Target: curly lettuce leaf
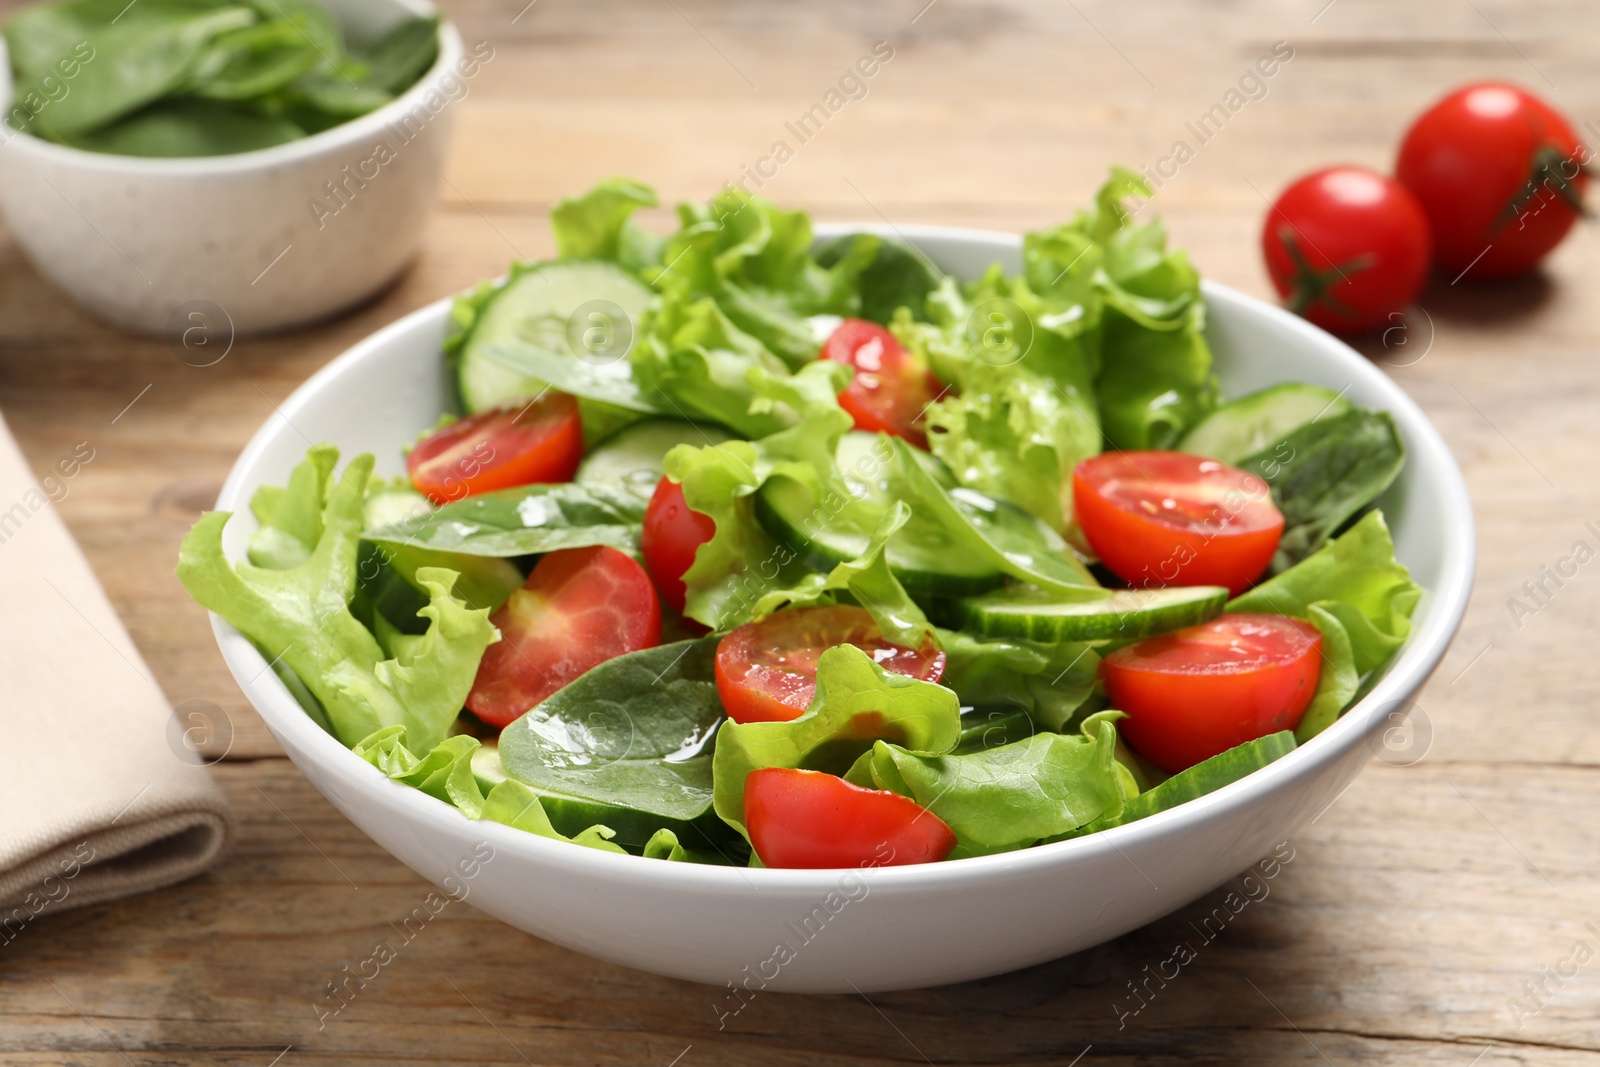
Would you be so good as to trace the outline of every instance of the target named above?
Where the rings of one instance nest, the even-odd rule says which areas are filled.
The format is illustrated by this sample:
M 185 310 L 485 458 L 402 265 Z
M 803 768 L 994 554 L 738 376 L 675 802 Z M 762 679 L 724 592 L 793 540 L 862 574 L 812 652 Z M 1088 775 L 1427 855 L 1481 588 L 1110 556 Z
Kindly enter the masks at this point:
M 469 819 L 496 821 L 536 835 L 620 854 L 626 850 L 610 841 L 615 832 L 602 825 L 595 824 L 570 837 L 555 830 L 537 795 L 518 781 L 500 781 L 485 791 L 473 772 L 473 758 L 481 742 L 465 734 L 449 737 L 418 758 L 408 746 L 405 726 L 389 726 L 375 732 L 353 746 L 353 752 L 391 778 L 459 808 Z
M 958 837 L 951 859 L 1019 849 L 1122 812 L 1125 801 L 1137 790 L 1116 758 L 1117 733 L 1112 721 L 1117 713 L 1102 713 L 1084 721 L 1081 734 L 1040 733 L 1016 742 L 965 754 L 928 755 L 909 751 L 894 744 L 877 741 L 847 775 L 856 784 L 908 796 L 943 820 Z
M 1065 730 L 1092 702 L 1100 657 L 1092 644 L 1083 642 L 1040 643 L 1020 639 L 977 636 L 963 632 L 940 629 L 936 633 L 948 660 L 941 682 L 955 691 L 964 706 L 995 709 L 1020 708 L 1040 728 L 1059 732 Z
M 654 189 L 633 180 L 619 177 L 603 180 L 585 194 L 561 200 L 552 211 L 550 220 L 560 258 L 588 258 L 609 260 L 638 275 L 660 263 L 664 241 L 649 234 L 638 226 L 632 216 L 640 207 L 654 207 L 658 202 Z
M 1372 511 L 1345 532 L 1300 563 L 1233 599 L 1226 609 L 1231 612 L 1250 611 L 1293 616 L 1311 621 L 1323 635 L 1323 667 L 1318 689 L 1295 735 L 1301 744 L 1333 723 L 1354 697 L 1367 676 L 1389 660 L 1410 634 L 1411 618 L 1422 591 L 1395 556 L 1393 543 L 1381 512 Z
M 1293 734 L 1287 731 L 1281 731 L 1236 746 L 1172 776 L 1150 789 L 1128 799 L 1119 812 L 1101 816 L 1092 822 L 1052 839 L 1056 840 L 1080 836 L 1142 819 L 1188 802 L 1241 779 L 1292 751 L 1297 746 Z
M 660 258 L 665 265 L 651 277 L 653 284 L 665 294 L 712 298 L 731 321 L 789 366 L 797 368 L 816 359 L 821 340 L 807 318 L 814 315 L 854 315 L 860 311 L 860 277 L 877 255 L 878 239 L 864 235 L 834 264 L 825 268 L 813 257 L 811 221 L 803 210 L 785 211 L 763 199 L 728 185 L 705 206 L 683 204 L 678 207 L 680 230 L 668 240 Z
M 400 725 L 423 751 L 442 741 L 463 705 L 485 647 L 499 639 L 486 610 L 472 610 L 451 594 L 456 572 L 424 567 L 415 576 L 430 598 L 419 614 L 432 625 L 400 655 L 388 659 L 377 639 L 348 609 L 356 588 L 363 497 L 374 461 L 369 453 L 356 457 L 335 480 L 328 451 L 314 452 L 301 466 L 313 473 L 289 480 L 299 513 L 320 501 L 321 528 L 309 557 L 294 567 L 275 569 L 244 562 L 232 565 L 222 550 L 222 532 L 230 513 L 206 512 L 182 543 L 177 576 L 198 603 L 218 614 L 300 677 L 322 708 L 338 739 L 352 746 L 382 727 Z
M 851 645 L 841 645 L 824 651 L 818 662 L 816 695 L 804 716 L 785 722 L 724 723 L 718 733 L 713 761 L 715 811 L 726 822 L 748 838 L 744 822 L 744 784 L 750 772 L 767 767 L 801 768 L 842 774 L 876 741 L 891 741 L 910 752 L 933 756 L 953 750 L 961 733 L 959 700 L 951 690 L 936 684 L 884 671 L 870 656 Z

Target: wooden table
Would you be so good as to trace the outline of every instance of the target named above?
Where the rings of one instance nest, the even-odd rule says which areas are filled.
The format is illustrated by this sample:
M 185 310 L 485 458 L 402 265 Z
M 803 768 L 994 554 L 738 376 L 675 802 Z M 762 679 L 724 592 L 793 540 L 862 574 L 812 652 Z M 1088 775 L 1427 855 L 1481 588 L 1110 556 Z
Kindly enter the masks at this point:
M 1505 0 L 1168 2 L 903 0 L 888 5 L 461 0 L 452 6 L 467 42 L 490 41 L 495 55 L 460 106 L 456 144 L 423 256 L 391 292 L 335 322 L 287 336 L 242 341 L 215 367 L 188 367 L 162 342 L 126 337 L 88 318 L 34 274 L 9 238 L 0 238 L 0 405 L 38 470 L 86 439 L 96 451 L 60 506 L 171 700 L 216 703 L 233 728 L 232 752 L 214 771 L 242 819 L 239 848 L 207 876 L 146 897 L 49 916 L 0 953 L 0 1043 L 6 1064 L 536 1063 L 543 1064 L 1078 1063 L 1600 1065 L 1600 956 L 1561 978 L 1576 941 L 1600 953 L 1600 621 L 1600 564 L 1590 565 L 1515 626 L 1507 602 L 1600 520 L 1594 472 L 1600 372 L 1593 332 L 1600 244 L 1585 226 L 1554 255 L 1544 276 L 1488 290 L 1436 283 L 1409 332 L 1367 346 L 1434 418 L 1465 470 L 1477 505 L 1481 551 L 1475 598 L 1460 639 L 1420 701 L 1431 739 L 1375 765 L 1294 843 L 1295 858 L 1256 902 L 1134 1015 L 1129 984 L 1156 967 L 1226 891 L 1107 945 L 1055 963 L 965 986 L 872 997 L 763 997 L 719 1033 L 712 989 L 606 965 L 523 935 L 464 905 L 450 910 L 340 1016 L 319 1030 L 314 1005 L 343 965 L 363 959 L 428 887 L 339 816 L 287 762 L 226 674 L 205 620 L 172 577 L 177 546 L 249 435 L 312 370 L 381 324 L 552 247 L 544 218 L 554 200 L 616 172 L 652 181 L 668 201 L 702 198 L 758 161 L 875 41 L 890 41 L 894 58 L 766 183 L 765 193 L 830 220 L 894 220 L 1023 230 L 1061 219 L 1087 200 L 1111 161 L 1154 165 L 1275 41 L 1289 41 L 1294 57 L 1163 188 L 1154 203 L 1207 276 L 1259 295 L 1268 292 L 1255 247 L 1264 201 L 1296 174 L 1335 161 L 1386 166 L 1408 117 L 1454 83 L 1490 75 L 1543 92 L 1581 122 L 1600 118 L 1593 66 L 1600 11 L 1580 0 L 1526 6 Z

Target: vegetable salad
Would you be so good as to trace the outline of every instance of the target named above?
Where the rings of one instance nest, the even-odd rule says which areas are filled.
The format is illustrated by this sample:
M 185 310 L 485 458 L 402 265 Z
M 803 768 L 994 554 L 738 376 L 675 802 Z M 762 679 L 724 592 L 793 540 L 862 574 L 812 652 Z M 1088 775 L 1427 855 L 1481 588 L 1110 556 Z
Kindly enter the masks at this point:
M 1420 591 L 1398 560 L 1376 501 L 1405 462 L 1393 420 L 1316 386 L 1291 382 L 1225 401 L 1213 370 L 1198 274 L 1156 221 L 1134 221 L 1122 200 L 1149 190 L 1118 168 L 1087 211 L 1024 239 L 1021 274 L 993 267 L 971 283 L 952 278 L 911 244 L 862 232 L 817 245 L 807 216 L 729 188 L 705 205 L 679 205 L 675 233 L 656 237 L 633 219 L 656 196 L 634 181 L 610 180 L 554 209 L 557 259 L 526 264 L 456 300 L 445 350 L 462 405 L 407 450 L 405 478 L 375 478 L 373 457 L 314 447 L 286 484 L 257 491 L 248 562 L 229 563 L 221 549 L 225 513 L 205 514 L 183 544 L 178 574 L 193 597 L 252 639 L 315 721 L 382 772 L 479 818 L 592 848 L 667 860 L 775 867 L 842 867 L 943 861 L 1031 847 L 1139 820 L 1240 779 L 1335 722 L 1405 640 Z

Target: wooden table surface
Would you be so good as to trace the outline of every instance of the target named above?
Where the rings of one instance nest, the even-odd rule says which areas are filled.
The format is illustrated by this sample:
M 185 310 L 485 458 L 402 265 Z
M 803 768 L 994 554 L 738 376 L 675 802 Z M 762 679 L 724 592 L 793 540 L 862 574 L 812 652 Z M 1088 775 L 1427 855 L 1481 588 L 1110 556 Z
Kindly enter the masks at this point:
M 0 952 L 0 1046 L 5 1064 L 251 1064 L 432 1062 L 522 1064 L 1098 1063 L 1600 1065 L 1600 951 L 1600 565 L 1578 571 L 1533 614 L 1514 620 L 1508 603 L 1600 521 L 1595 458 L 1600 369 L 1594 330 L 1600 251 L 1593 226 L 1579 228 L 1536 278 L 1490 289 L 1436 282 L 1408 332 L 1365 346 L 1433 417 L 1465 471 L 1476 505 L 1481 549 L 1474 600 L 1459 640 L 1421 699 L 1413 745 L 1376 762 L 1324 816 L 1293 840 L 1294 861 L 1181 975 L 1139 1009 L 1129 991 L 1226 891 L 1102 947 L 1030 970 L 958 987 L 866 997 L 762 997 L 719 1033 L 714 989 L 602 964 L 515 931 L 465 905 L 450 909 L 338 1017 L 319 1029 L 315 1007 L 330 980 L 421 900 L 429 887 L 352 827 L 288 763 L 227 675 L 205 621 L 172 576 L 177 546 L 249 436 L 314 368 L 397 316 L 552 248 L 545 219 L 554 200 L 619 172 L 652 182 L 668 201 L 703 198 L 754 162 L 878 40 L 894 57 L 763 190 L 824 220 L 894 220 L 1022 230 L 1060 220 L 1085 202 L 1113 161 L 1152 165 L 1279 40 L 1294 56 L 1162 189 L 1154 204 L 1209 278 L 1266 295 L 1255 239 L 1265 200 L 1297 174 L 1335 161 L 1387 166 L 1407 118 L 1455 83 L 1495 75 L 1527 84 L 1583 123 L 1600 119 L 1600 85 L 1592 76 L 1600 13 L 1590 2 L 1259 0 L 1114 3 L 1103 0 L 900 0 L 882 5 L 687 1 L 457 0 L 451 7 L 468 42 L 489 41 L 495 54 L 462 103 L 445 185 L 419 261 L 391 291 L 338 321 L 285 336 L 240 341 L 215 367 L 186 366 L 163 341 L 126 337 L 90 319 L 35 275 L 9 237 L 0 235 L 0 406 L 37 470 L 86 439 L 96 452 L 59 505 L 171 700 L 218 705 L 234 742 L 215 774 L 241 817 L 239 847 L 209 875 L 141 898 L 48 916 Z

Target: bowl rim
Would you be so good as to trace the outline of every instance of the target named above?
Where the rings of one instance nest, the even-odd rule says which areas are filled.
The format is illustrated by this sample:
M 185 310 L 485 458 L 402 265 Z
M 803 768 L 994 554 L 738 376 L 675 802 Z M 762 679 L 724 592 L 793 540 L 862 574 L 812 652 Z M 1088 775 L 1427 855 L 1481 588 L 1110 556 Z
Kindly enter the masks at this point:
M 1472 509 L 1463 476 L 1437 429 L 1404 390 L 1354 349 L 1290 312 L 1215 282 L 1201 282 L 1206 302 L 1270 318 L 1308 344 L 1326 351 L 1342 370 L 1376 390 L 1401 424 L 1411 462 L 1435 476 L 1447 503 L 1439 517 L 1444 534 L 1438 587 L 1424 590 L 1429 609 L 1377 683 L 1327 730 L 1272 763 L 1229 785 L 1147 818 L 1074 839 L 946 863 L 855 869 L 758 869 L 656 861 L 577 846 L 496 823 L 470 820 L 454 806 L 393 780 L 316 725 L 267 668 L 268 662 L 242 634 L 213 613 L 212 628 L 227 664 L 250 703 L 292 758 L 305 752 L 373 802 L 403 818 L 422 820 L 444 834 L 471 827 L 473 834 L 541 866 L 615 880 L 670 881 L 674 888 L 718 892 L 760 885 L 770 892 L 827 893 L 848 873 L 870 875 L 874 888 L 898 892 L 955 888 L 1001 876 L 1026 876 L 1122 853 L 1167 839 L 1227 816 L 1303 777 L 1334 765 L 1373 734 L 1388 714 L 1416 692 L 1443 659 L 1464 615 L 1473 582 L 1476 534 Z M 309 377 L 265 422 L 239 455 L 218 496 L 217 510 L 244 511 L 249 499 L 244 475 L 255 467 L 279 431 L 277 419 L 291 426 L 297 411 L 352 366 L 413 331 L 428 328 L 447 316 L 453 295 L 421 307 L 362 339 Z M 1000 252 L 1021 248 L 1020 234 L 946 226 L 831 223 L 815 226 L 817 240 L 855 232 L 891 233 L 903 239 L 933 238 Z
M 455 66 L 464 57 L 463 41 L 455 24 L 430 0 L 388 0 L 397 7 L 419 15 L 439 15 L 437 60 L 405 92 L 380 108 L 301 139 L 251 151 L 212 156 L 178 157 L 143 157 L 97 152 L 52 142 L 4 124 L 4 115 L 12 108 L 14 85 L 8 50 L 4 38 L 0 36 L 0 152 L 13 150 L 32 153 L 42 160 L 82 171 L 95 171 L 116 176 L 209 177 L 287 166 L 344 149 L 388 128 L 392 119 L 411 110 L 429 90 L 434 90 L 444 71 Z

